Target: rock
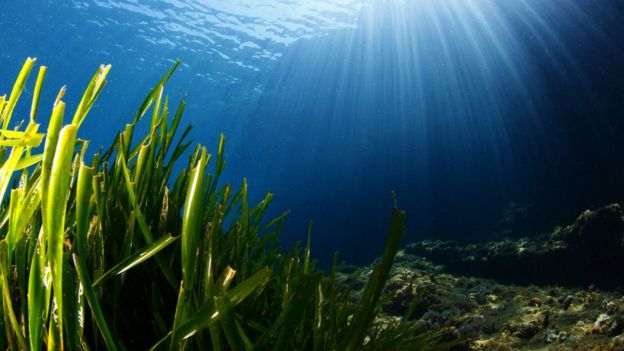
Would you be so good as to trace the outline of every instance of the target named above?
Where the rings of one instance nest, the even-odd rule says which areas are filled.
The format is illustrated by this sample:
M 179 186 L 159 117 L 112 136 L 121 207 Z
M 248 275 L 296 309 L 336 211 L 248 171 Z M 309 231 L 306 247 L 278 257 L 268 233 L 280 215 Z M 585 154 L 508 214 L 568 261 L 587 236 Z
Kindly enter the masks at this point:
M 624 326 L 622 318 L 618 316 L 612 316 L 603 313 L 599 315 L 594 323 L 593 327 L 591 331 L 596 334 L 602 334 L 610 336 L 614 336 L 620 334 L 624 328 Z
M 624 350 L 624 335 L 618 335 L 612 339 L 610 346 L 610 350 L 617 351 L 615 350 L 619 351 Z
M 511 347 L 503 343 L 493 340 L 477 340 L 471 344 L 469 350 L 474 351 L 514 351 Z
M 611 204 L 598 209 L 594 211 L 584 211 L 573 224 L 562 229 L 558 234 L 562 240 L 567 243 L 571 250 L 584 255 L 582 258 L 591 260 L 604 258 L 621 253 L 623 244 L 624 234 L 624 221 L 622 208 L 617 204 Z
M 502 329 L 511 335 L 523 339 L 529 339 L 545 329 L 548 323 L 549 314 L 547 310 L 541 309 L 529 309 L 526 313 L 516 320 L 510 322 Z
M 417 303 L 411 317 L 420 317 L 424 312 L 427 306 L 434 304 L 438 301 L 435 285 L 429 276 L 422 275 L 418 275 L 404 267 L 399 267 L 391 271 L 391 275 L 384 289 L 384 294 L 390 297 L 390 301 L 383 306 L 383 311 L 388 314 L 393 315 L 404 315 L 413 303 Z
M 555 342 L 558 334 L 557 333 L 554 329 L 550 329 L 546 331 L 545 342 L 547 343 L 551 343 Z
M 567 332 L 563 331 L 558 332 L 554 329 L 548 329 L 545 336 L 544 341 L 547 344 L 555 343 L 559 343 L 563 342 L 567 339 L 569 335 Z
M 587 286 L 594 283 L 595 287 L 612 288 L 624 285 L 624 276 L 619 270 L 624 258 L 624 212 L 619 204 L 611 204 L 593 211 L 584 211 L 572 224 L 557 229 L 551 233 L 527 238 L 461 245 L 451 241 L 423 241 L 410 244 L 405 249 L 406 253 L 422 256 L 438 264 L 444 265 L 447 271 L 463 275 L 491 278 L 504 283 L 525 284 L 551 284 L 556 283 L 572 286 Z
M 468 296 L 470 301 L 476 304 L 482 305 L 487 303 L 488 301 L 487 296 L 486 296 L 483 294 L 475 292 L 471 292 Z
M 394 290 L 390 295 L 391 297 L 391 302 L 383 306 L 384 312 L 393 315 L 401 315 L 405 313 L 414 299 L 416 298 L 416 290 L 413 284 L 410 284 Z
M 504 284 L 488 279 L 450 274 L 440 270 L 439 266 L 406 252 L 401 263 L 391 270 L 389 282 L 384 290 L 384 301 L 388 302 L 382 309 L 379 326 L 402 317 L 413 301 L 421 301 L 410 318 L 411 322 L 421 324 L 423 328 L 439 335 L 447 335 L 446 331 L 451 330 L 458 334 L 463 343 L 451 349 L 455 351 L 470 350 L 535 350 L 624 351 L 624 322 L 623 317 L 624 291 L 603 289 L 600 284 L 589 288 L 590 283 L 576 288 L 558 284 Z M 342 281 L 352 282 L 366 276 L 371 267 L 361 267 L 352 277 Z M 508 242 L 494 247 L 505 249 L 499 252 L 511 252 Z M 352 291 L 355 300 L 361 295 L 361 291 Z M 465 250 L 473 251 L 478 250 L 475 245 Z M 559 234 L 562 238 L 566 228 L 561 228 Z M 526 243 L 522 247 L 535 247 Z
M 498 296 L 494 294 L 488 294 L 486 298 L 487 298 L 487 302 L 492 303 L 496 303 L 498 300 Z
M 620 309 L 619 305 L 613 301 L 608 301 L 605 305 L 605 309 L 607 313 L 607 314 L 612 315 L 619 313 Z

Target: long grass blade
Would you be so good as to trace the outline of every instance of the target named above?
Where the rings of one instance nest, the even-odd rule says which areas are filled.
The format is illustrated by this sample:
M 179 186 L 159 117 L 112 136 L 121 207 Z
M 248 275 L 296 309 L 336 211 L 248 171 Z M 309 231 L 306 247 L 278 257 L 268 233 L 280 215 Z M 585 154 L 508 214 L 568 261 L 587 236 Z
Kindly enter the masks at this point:
M 26 81 L 31 71 L 34 66 L 36 59 L 34 58 L 27 58 L 15 82 L 9 99 L 4 107 L 0 116 L 0 123 L 2 126 L 3 131 L 8 128 L 12 113 L 24 89 Z
M 15 313 L 9 289 L 9 270 L 7 264 L 7 245 L 5 240 L 0 240 L 0 279 L 2 298 L 2 304 L 4 308 L 4 315 L 8 316 L 14 335 L 16 336 L 18 345 L 20 349 L 27 349 L 28 345 L 21 329 L 20 324 Z
M 130 201 L 134 209 L 136 218 L 140 229 L 144 236 L 145 240 L 148 244 L 152 244 L 155 240 L 143 215 L 138 205 L 135 192 L 133 188 L 129 173 L 123 155 L 120 159 L 127 192 Z M 170 267 L 156 256 L 155 259 L 165 277 L 173 289 L 176 285 L 176 279 Z
M 227 296 L 214 296 L 214 304 L 216 309 L 220 316 L 219 320 L 231 350 L 234 351 L 242 351 L 245 347 L 243 342 L 238 333 L 233 307 Z
M 85 91 L 77 108 L 71 123 L 80 126 L 97 98 L 106 82 L 106 77 L 111 68 L 111 65 L 101 65 L 93 76 Z
M 31 351 L 37 351 L 41 350 L 42 337 L 46 316 L 46 306 L 50 300 L 45 297 L 45 285 L 51 285 L 49 275 L 44 274 L 45 256 L 41 247 L 40 242 L 37 241 L 30 267 L 28 289 L 28 319 L 29 343 Z
M 382 260 L 374 269 L 357 305 L 347 334 L 344 339 L 339 345 L 338 350 L 357 350 L 361 348 L 363 340 L 380 296 L 397 251 L 399 247 L 400 241 L 404 233 L 405 213 L 397 208 L 395 198 L 395 203 L 392 214 L 388 237 Z
M 36 118 L 39 102 L 41 91 L 44 81 L 47 70 L 47 66 L 40 66 L 39 70 L 34 91 L 31 105 L 30 120 L 32 122 L 34 122 Z
M 196 260 L 197 256 L 197 246 L 200 235 L 199 226 L 199 220 L 202 218 L 203 210 L 202 202 L 205 195 L 204 186 L 204 173 L 209 157 L 206 152 L 205 148 L 202 148 L 200 158 L 191 173 L 191 179 L 187 193 L 184 209 L 182 225 L 182 252 L 181 256 L 182 262 L 182 279 L 185 285 L 185 290 L 190 293 L 193 289 L 193 284 L 195 277 Z
M 93 168 L 87 166 L 81 162 L 78 173 L 77 187 L 75 204 L 76 212 L 76 233 L 75 237 L 76 243 L 76 252 L 81 256 L 86 257 L 88 248 L 87 237 L 88 228 L 90 223 L 90 213 L 89 213 L 91 198 L 93 178 Z
M 105 318 L 101 307 L 98 301 L 96 293 L 92 286 L 92 284 L 86 269 L 78 256 L 74 254 L 72 257 L 80 283 L 90 308 L 95 318 L 98 327 L 104 338 L 108 350 L 115 351 L 117 350 L 115 340 L 112 335 Z
M 137 266 L 158 253 L 180 237 L 174 237 L 170 235 L 165 235 L 144 248 L 136 252 L 120 262 L 97 279 L 93 284 L 94 287 L 100 284 L 106 280 L 123 273 Z
M 47 218 L 45 225 L 45 229 L 47 237 L 47 264 L 51 270 L 53 291 L 53 301 L 54 305 L 48 341 L 48 348 L 58 348 L 63 349 L 63 286 L 62 282 L 63 272 L 63 249 L 65 237 L 65 230 L 66 206 L 69 187 L 70 167 L 74 151 L 77 129 L 77 125 L 68 125 L 61 130 L 51 171 L 49 183 L 49 195 L 43 209 Z
M 154 346 L 151 350 L 158 349 L 158 345 L 168 342 L 173 335 L 177 336 L 173 340 L 173 344 L 177 344 L 183 339 L 187 339 L 210 326 L 218 320 L 219 314 L 216 310 L 213 303 L 208 303 L 200 309 L 185 323 L 171 333 L 167 335 Z M 267 282 L 271 274 L 271 270 L 267 268 L 263 268 L 247 279 L 236 286 L 226 294 L 233 306 L 237 305 Z

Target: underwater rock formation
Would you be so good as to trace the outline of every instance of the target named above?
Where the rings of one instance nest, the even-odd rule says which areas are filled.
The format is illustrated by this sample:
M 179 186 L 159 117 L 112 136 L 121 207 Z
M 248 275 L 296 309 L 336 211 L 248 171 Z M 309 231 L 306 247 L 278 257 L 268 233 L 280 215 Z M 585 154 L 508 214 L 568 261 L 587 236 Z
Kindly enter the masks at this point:
M 383 313 L 377 317 L 376 324 L 383 325 L 404 317 L 412 310 L 409 319 L 434 333 L 450 338 L 458 338 L 462 342 L 452 347 L 452 351 L 483 351 L 540 350 L 561 351 L 565 350 L 618 351 L 624 350 L 624 322 L 623 318 L 624 298 L 621 292 L 604 290 L 595 287 L 587 288 L 564 287 L 552 285 L 539 286 L 531 285 L 502 284 L 490 279 L 462 276 L 445 273 L 442 267 L 426 259 L 401 251 L 397 256 L 396 262 L 384 290 L 386 304 L 382 308 Z M 350 286 L 358 286 L 353 296 L 360 296 L 369 267 L 363 267 L 349 274 L 346 280 Z
M 435 263 L 443 265 L 447 271 L 458 274 L 491 278 L 501 282 L 547 284 L 554 283 L 578 286 L 587 286 L 593 284 L 607 288 L 624 287 L 624 277 L 621 273 L 621 265 L 624 260 L 624 212 L 619 204 L 611 204 L 595 210 L 582 212 L 574 223 L 562 228 L 558 227 L 552 233 L 541 235 L 536 237 L 463 245 L 450 241 L 423 241 L 409 244 L 406 249 L 407 253 L 428 258 Z

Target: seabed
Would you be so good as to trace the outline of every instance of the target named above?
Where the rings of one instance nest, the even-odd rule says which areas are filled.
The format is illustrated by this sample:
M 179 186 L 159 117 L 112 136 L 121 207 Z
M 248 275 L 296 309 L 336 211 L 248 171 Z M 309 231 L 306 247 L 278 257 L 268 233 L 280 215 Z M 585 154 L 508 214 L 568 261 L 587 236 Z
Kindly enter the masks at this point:
M 622 286 L 621 264 L 624 253 L 624 220 L 622 208 L 616 203 L 591 211 L 585 211 L 572 223 L 537 237 L 463 245 L 447 241 L 423 241 L 411 243 L 398 252 L 395 263 L 384 291 L 389 298 L 374 323 L 380 328 L 406 317 L 419 321 L 425 329 L 442 334 L 443 338 L 463 340 L 451 350 L 489 351 L 508 350 L 601 350 L 618 351 L 624 349 L 624 299 Z M 355 287 L 355 295 L 371 268 L 351 267 L 353 272 L 341 276 L 342 281 Z

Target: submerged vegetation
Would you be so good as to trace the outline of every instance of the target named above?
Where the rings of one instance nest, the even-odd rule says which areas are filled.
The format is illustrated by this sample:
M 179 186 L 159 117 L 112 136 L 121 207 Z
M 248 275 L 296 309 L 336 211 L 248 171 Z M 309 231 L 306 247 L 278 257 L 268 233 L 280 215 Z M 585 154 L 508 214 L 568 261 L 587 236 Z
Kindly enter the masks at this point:
M 11 125 L 12 115 L 36 61 L 28 58 L 22 68 L 9 97 L 0 96 L 0 280 L 1 293 L 0 348 L 13 350 L 154 349 L 307 350 L 353 350 L 391 344 L 393 349 L 415 349 L 413 330 L 407 321 L 390 326 L 384 331 L 371 332 L 371 323 L 380 309 L 381 294 L 404 230 L 404 213 L 394 207 L 385 253 L 372 272 L 359 301 L 352 301 L 349 288 L 336 282 L 337 262 L 328 274 L 319 270 L 311 258 L 309 233 L 307 245 L 286 250 L 279 246 L 279 235 L 287 213 L 272 219 L 264 216 L 273 196 L 269 193 L 255 206 L 248 201 L 246 180 L 238 187 L 218 184 L 225 165 L 223 157 L 225 140 L 221 135 L 215 157 L 199 145 L 192 151 L 186 138 L 191 127 L 179 132 L 184 100 L 172 109 L 163 88 L 178 64 L 174 65 L 149 93 L 131 122 L 119 133 L 110 149 L 97 153 L 86 163 L 88 141 L 77 138 L 79 129 L 104 86 L 111 66 L 102 66 L 95 72 L 69 124 L 63 126 L 66 109 L 62 88 L 54 102 L 46 135 L 38 130 L 39 99 L 47 69 L 40 66 L 37 76 L 28 121 Z M 146 118 L 150 128 L 146 136 L 135 136 L 135 127 Z M 190 153 L 187 168 L 174 176 L 174 165 Z M 420 337 L 423 341 L 431 346 L 432 337 Z

